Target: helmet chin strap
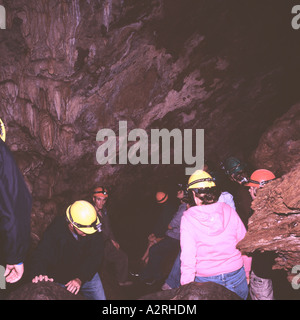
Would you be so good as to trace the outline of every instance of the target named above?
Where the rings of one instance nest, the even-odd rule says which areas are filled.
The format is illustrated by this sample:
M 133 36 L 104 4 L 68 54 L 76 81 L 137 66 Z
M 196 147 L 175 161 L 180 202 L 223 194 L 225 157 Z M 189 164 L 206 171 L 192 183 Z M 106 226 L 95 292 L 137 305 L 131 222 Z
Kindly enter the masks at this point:
M 78 232 L 76 227 L 71 223 L 69 223 L 70 225 L 70 230 L 72 234 L 77 241 L 81 241 L 82 240 L 84 236 L 80 235 Z

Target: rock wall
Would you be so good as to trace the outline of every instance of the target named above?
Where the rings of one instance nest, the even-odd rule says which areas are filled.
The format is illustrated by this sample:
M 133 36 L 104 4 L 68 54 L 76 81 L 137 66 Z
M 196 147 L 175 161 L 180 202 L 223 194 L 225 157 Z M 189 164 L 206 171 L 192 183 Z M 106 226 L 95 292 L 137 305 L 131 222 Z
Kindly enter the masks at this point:
M 238 245 L 240 249 L 248 253 L 254 252 L 255 250 L 264 251 L 271 251 L 275 252 L 277 257 L 273 267 L 275 269 L 283 269 L 290 272 L 292 268 L 300 263 L 300 246 L 299 235 L 300 231 L 299 227 L 300 201 L 299 194 L 300 186 L 299 182 L 300 174 L 300 159 L 299 155 L 300 145 L 300 106 L 298 102 L 288 112 L 274 122 L 261 137 L 258 146 L 252 156 L 253 162 L 256 168 L 263 168 L 271 170 L 276 175 L 277 179 L 260 190 L 257 197 L 252 204 L 254 212 L 248 223 L 248 232 L 246 236 Z
M 274 124 L 263 134 L 253 155 L 255 166 L 258 168 L 263 168 L 271 170 L 277 177 L 287 173 L 300 162 L 300 118 L 300 104 L 296 104 L 285 114 L 274 122 Z
M 243 252 L 250 253 L 256 250 L 263 251 L 274 251 L 277 255 L 276 262 L 273 267 L 275 269 L 282 269 L 289 270 L 295 266 L 300 264 L 300 243 L 299 239 L 300 233 L 300 226 L 299 222 L 300 216 L 300 164 L 298 164 L 288 173 L 266 185 L 258 191 L 257 196 L 253 202 L 252 206 L 254 213 L 249 220 L 248 225 L 248 231 L 244 239 L 238 244 L 238 248 Z
M 32 226 L 32 237 L 37 242 L 45 228 L 57 213 L 63 213 L 69 203 L 80 198 L 89 199 L 89 192 L 95 183 L 107 184 L 111 189 L 112 200 L 120 202 L 134 194 L 134 201 L 152 193 L 155 184 L 165 181 L 171 184 L 184 177 L 184 165 L 99 165 L 96 159 L 96 151 L 100 144 L 95 138 L 99 129 L 110 128 L 118 135 L 119 120 L 127 120 L 128 130 L 143 128 L 149 134 L 151 129 L 205 129 L 205 155 L 219 160 L 232 154 L 247 158 L 256 147 L 262 133 L 299 100 L 299 91 L 296 84 L 299 41 L 290 25 L 290 7 L 282 1 L 275 3 L 269 0 L 243 3 L 239 1 L 169 0 L 91 0 L 87 1 L 29 0 L 0 0 L 7 13 L 7 29 L 0 32 L 0 79 L 1 116 L 7 127 L 7 143 L 14 152 L 34 198 Z M 124 207 L 116 212 L 119 223 L 125 229 L 130 227 Z

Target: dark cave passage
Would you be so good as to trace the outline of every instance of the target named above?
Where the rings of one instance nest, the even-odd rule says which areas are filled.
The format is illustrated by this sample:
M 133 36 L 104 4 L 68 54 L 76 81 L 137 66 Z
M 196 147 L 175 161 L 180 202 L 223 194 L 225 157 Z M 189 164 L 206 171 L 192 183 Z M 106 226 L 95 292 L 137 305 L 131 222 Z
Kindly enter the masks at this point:
M 148 138 L 148 152 L 152 147 L 150 139 L 152 130 L 178 130 L 182 133 L 191 129 L 194 135 L 192 141 L 185 141 L 182 134 L 182 156 L 188 144 L 196 158 L 197 141 L 194 136 L 197 129 L 204 129 L 204 159 L 211 162 L 219 171 L 221 162 L 232 155 L 247 163 L 249 174 L 255 169 L 264 168 L 272 170 L 278 178 L 288 173 L 299 163 L 299 106 L 300 96 L 298 76 L 300 71 L 299 56 L 299 32 L 291 26 L 293 1 L 254 0 L 144 0 L 65 1 L 49 0 L 0 0 L 0 4 L 6 9 L 6 29 L 0 29 L 0 116 L 7 129 L 7 144 L 12 151 L 33 197 L 31 232 L 32 248 L 38 244 L 44 232 L 56 216 L 63 215 L 70 204 L 79 199 L 92 201 L 91 190 L 98 185 L 107 187 L 109 191 L 108 210 L 116 236 L 131 261 L 139 260 L 147 245 L 147 238 L 158 215 L 155 193 L 160 189 L 165 190 L 176 199 L 177 183 L 186 184 L 189 177 L 184 170 L 196 166 L 196 160 L 191 165 L 183 155 L 181 164 L 175 164 L 174 157 L 177 146 L 170 138 L 170 164 L 163 164 L 162 150 L 158 151 L 160 163 L 152 163 L 149 151 L 148 163 L 128 164 L 118 163 L 122 155 L 117 151 L 115 155 L 118 161 L 99 164 L 96 151 L 109 139 L 96 140 L 100 130 L 107 129 L 114 134 L 116 151 L 123 144 L 119 123 L 126 120 L 127 133 L 132 132 L 131 140 L 127 140 L 127 146 L 138 159 L 145 148 L 139 135 L 134 141 L 134 133 L 143 131 Z M 293 298 L 293 294 L 288 290 L 287 296 Z

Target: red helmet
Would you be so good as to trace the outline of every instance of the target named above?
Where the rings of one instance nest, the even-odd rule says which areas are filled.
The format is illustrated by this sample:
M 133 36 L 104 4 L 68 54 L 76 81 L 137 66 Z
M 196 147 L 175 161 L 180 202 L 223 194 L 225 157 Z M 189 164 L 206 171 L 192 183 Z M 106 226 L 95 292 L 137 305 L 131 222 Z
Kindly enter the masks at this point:
M 157 203 L 162 203 L 166 202 L 168 198 L 168 194 L 165 193 L 160 191 L 161 192 L 157 192 L 156 195 L 156 199 Z
M 265 169 L 259 169 L 255 171 L 254 171 L 251 176 L 249 180 L 249 183 L 245 184 L 245 186 L 261 187 L 265 185 L 267 183 L 275 179 L 276 178 L 274 174 L 270 171 Z
M 101 195 L 102 196 L 105 198 L 109 197 L 108 196 L 108 192 L 106 188 L 101 186 L 102 187 L 98 187 L 93 190 L 93 196 Z

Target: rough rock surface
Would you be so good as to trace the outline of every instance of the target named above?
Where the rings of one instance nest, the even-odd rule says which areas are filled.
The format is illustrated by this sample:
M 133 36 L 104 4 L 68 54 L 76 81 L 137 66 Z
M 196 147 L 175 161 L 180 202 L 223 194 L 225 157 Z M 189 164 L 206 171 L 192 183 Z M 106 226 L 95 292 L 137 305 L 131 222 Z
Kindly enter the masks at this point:
M 64 288 L 57 284 L 52 282 L 40 282 L 38 283 L 31 283 L 25 284 L 20 287 L 14 291 L 9 295 L 8 300 L 85 300 L 83 296 L 80 294 L 75 295 L 71 293 Z
M 274 122 L 274 124 L 263 134 L 253 155 L 255 166 L 258 168 L 263 168 L 271 170 L 278 176 L 287 173 L 296 165 L 300 162 L 300 104 L 296 104 L 285 114 Z
M 151 197 L 157 184 L 163 181 L 174 184 L 185 177 L 184 168 L 189 165 L 141 165 L 99 164 L 96 159 L 96 152 L 101 143 L 95 139 L 99 129 L 108 128 L 115 132 L 118 140 L 118 125 L 121 120 L 127 121 L 128 131 L 138 128 L 145 129 L 149 136 L 151 129 L 205 129 L 205 156 L 214 158 L 217 162 L 232 154 L 247 159 L 256 147 L 261 136 L 280 117 L 288 140 L 274 151 L 272 145 L 278 144 L 276 139 L 263 148 L 263 164 L 271 163 L 278 151 L 296 159 L 298 143 L 297 130 L 298 119 L 289 109 L 300 101 L 298 84 L 299 68 L 299 34 L 291 28 L 291 6 L 288 1 L 256 0 L 242 2 L 238 0 L 92 0 L 85 1 L 35 0 L 0 0 L 6 10 L 7 28 L 0 31 L 0 116 L 7 126 L 7 143 L 14 153 L 34 199 L 32 214 L 32 231 L 33 247 L 37 244 L 43 232 L 56 214 L 62 214 L 70 203 L 80 198 L 90 200 L 90 190 L 97 182 L 109 186 L 113 223 L 132 252 L 141 241 L 137 240 L 136 230 L 143 232 L 148 218 L 144 210 L 139 210 L 137 218 L 132 212 L 139 202 L 141 206 Z M 128 241 L 128 234 L 132 235 L 135 241 Z M 284 157 L 278 170 L 282 170 Z
M 264 186 L 266 187 L 259 190 L 256 199 L 252 202 L 252 206 L 254 213 L 249 220 L 248 225 L 248 231 L 245 237 L 237 246 L 242 252 L 250 253 L 256 250 L 263 251 L 275 251 L 278 255 L 273 269 L 282 269 L 289 270 L 296 265 L 300 265 L 300 192 L 300 163 L 288 173 Z
M 212 282 L 208 282 L 202 283 L 194 282 L 187 284 L 176 289 L 167 290 L 154 293 L 142 297 L 138 300 L 242 300 L 239 296 L 225 287 L 221 285 Z
M 118 124 L 122 119 L 128 122 L 128 131 L 142 127 L 149 135 L 151 128 L 205 129 L 205 155 L 222 158 L 233 153 L 246 156 L 256 147 L 259 137 L 275 119 L 285 113 L 298 98 L 297 77 L 294 61 L 298 61 L 295 33 L 286 22 L 284 13 L 291 14 L 284 3 L 250 1 L 245 4 L 232 0 L 225 1 L 163 0 L 142 1 L 138 0 L 70 1 L 46 0 L 0 0 L 7 12 L 7 29 L 0 32 L 0 60 L 0 81 L 1 115 L 8 129 L 7 142 L 16 155 L 34 198 L 32 236 L 37 241 L 55 214 L 64 210 L 71 202 L 80 198 L 89 199 L 90 188 L 100 181 L 113 189 L 115 200 L 124 200 L 133 190 L 127 186 L 144 185 L 145 176 L 150 187 L 165 179 L 176 184 L 184 174 L 184 165 L 99 165 L 95 158 L 100 142 L 95 141 L 98 129 L 111 128 L 118 136 Z M 149 187 L 134 190 L 149 196 L 153 190 Z

